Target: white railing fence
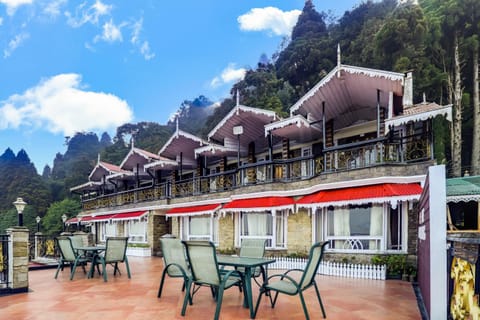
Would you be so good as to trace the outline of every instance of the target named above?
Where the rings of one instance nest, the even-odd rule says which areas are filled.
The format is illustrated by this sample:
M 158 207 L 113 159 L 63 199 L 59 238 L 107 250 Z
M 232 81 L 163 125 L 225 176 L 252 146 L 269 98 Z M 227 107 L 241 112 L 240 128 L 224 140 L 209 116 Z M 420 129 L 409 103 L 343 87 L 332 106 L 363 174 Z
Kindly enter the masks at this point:
M 317 270 L 317 274 L 344 277 L 364 279 L 385 280 L 386 278 L 386 265 L 350 264 L 326 261 L 322 261 Z M 302 258 L 274 257 L 277 261 L 267 267 L 270 269 L 304 269 L 308 259 Z

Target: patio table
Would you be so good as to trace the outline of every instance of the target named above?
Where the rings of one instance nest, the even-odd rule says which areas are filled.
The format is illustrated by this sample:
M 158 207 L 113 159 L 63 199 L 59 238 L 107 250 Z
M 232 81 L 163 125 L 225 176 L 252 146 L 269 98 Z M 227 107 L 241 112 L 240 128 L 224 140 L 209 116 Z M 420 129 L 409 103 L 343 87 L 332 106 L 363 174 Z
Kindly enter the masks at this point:
M 247 299 L 246 304 L 244 301 L 244 307 L 249 307 L 250 314 L 250 318 L 253 319 L 255 318 L 255 314 L 252 299 L 252 292 L 251 279 L 254 269 L 260 266 L 264 282 L 266 282 L 268 277 L 267 278 L 268 264 L 273 264 L 276 260 L 272 258 L 253 258 L 236 256 L 218 255 L 217 258 L 217 263 L 222 266 L 241 267 L 245 268 L 245 283 L 246 297 Z
M 94 271 L 96 256 L 100 253 L 106 250 L 106 246 L 80 246 L 82 247 L 77 247 L 74 249 L 84 251 L 86 256 L 91 257 L 92 260 L 90 270 L 88 274 L 88 278 L 92 278 L 94 274 Z

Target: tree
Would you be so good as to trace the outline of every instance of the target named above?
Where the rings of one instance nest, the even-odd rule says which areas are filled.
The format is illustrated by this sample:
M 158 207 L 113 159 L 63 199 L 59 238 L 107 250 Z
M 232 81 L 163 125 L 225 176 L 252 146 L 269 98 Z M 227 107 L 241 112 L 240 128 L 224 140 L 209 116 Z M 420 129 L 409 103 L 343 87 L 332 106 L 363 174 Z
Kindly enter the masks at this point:
M 63 227 L 62 216 L 64 214 L 69 218 L 75 217 L 81 210 L 81 204 L 76 200 L 67 198 L 61 201 L 52 203 L 48 209 L 46 215 L 43 217 L 42 222 L 43 232 L 49 234 L 58 234 L 63 231 Z

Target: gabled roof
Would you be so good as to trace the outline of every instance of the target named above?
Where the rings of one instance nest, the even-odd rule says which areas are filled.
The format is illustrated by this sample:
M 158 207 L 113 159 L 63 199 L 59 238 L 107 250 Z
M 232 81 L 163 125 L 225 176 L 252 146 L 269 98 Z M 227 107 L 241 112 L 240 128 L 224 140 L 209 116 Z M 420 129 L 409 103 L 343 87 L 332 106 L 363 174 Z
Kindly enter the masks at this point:
M 400 73 L 379 70 L 345 65 L 340 65 L 335 67 L 332 71 L 319 82 L 290 108 L 290 115 L 296 114 L 309 115 L 318 120 L 323 118 L 322 103 L 325 102 L 325 120 L 335 119 L 335 129 L 345 128 L 359 120 L 366 121 L 372 120 L 376 118 L 377 95 L 377 90 L 380 90 L 380 105 L 384 107 L 388 106 L 389 100 L 389 92 L 393 92 L 396 96 L 403 96 L 404 74 Z
M 267 136 L 269 132 L 276 136 L 288 138 L 293 141 L 303 142 L 304 141 L 312 141 L 317 139 L 322 136 L 322 126 L 321 122 L 315 121 L 310 121 L 301 115 L 294 115 L 294 116 L 275 122 L 265 125 L 265 136 Z
M 233 156 L 237 155 L 238 149 L 239 148 L 231 148 L 216 144 L 211 143 L 209 144 L 195 149 L 195 157 L 197 157 L 201 155 L 210 157 L 214 157 Z
M 119 166 L 108 163 L 107 162 L 99 161 L 95 167 L 93 169 L 89 176 L 89 181 L 101 181 L 103 177 L 103 176 L 107 176 L 114 173 L 121 172 L 122 170 Z
M 237 105 L 226 115 L 208 135 L 208 140 L 210 141 L 214 140 L 224 144 L 224 146 L 228 146 L 225 140 L 232 141 L 237 141 L 238 137 L 239 137 L 241 145 L 245 145 L 260 138 L 264 140 L 264 126 L 278 120 L 278 117 L 274 111 L 267 110 L 258 108 L 254 108 L 241 105 Z M 243 133 L 238 136 L 233 133 L 233 127 L 243 126 Z
M 75 186 L 70 188 L 70 192 L 79 191 L 89 191 L 87 190 L 95 191 L 99 188 L 98 187 L 102 185 L 103 183 L 99 181 L 89 181 L 85 183 L 77 186 Z
M 142 167 L 146 164 L 160 159 L 159 155 L 134 147 L 133 146 L 122 162 L 120 168 L 127 170 L 133 170 L 139 163 Z
M 145 169 L 160 170 L 171 170 L 175 168 L 179 165 L 177 161 L 165 158 L 166 157 L 160 157 L 160 159 L 156 161 L 149 163 L 145 165 L 144 166 Z
M 195 157 L 194 151 L 196 148 L 209 144 L 206 141 L 198 137 L 184 131 L 177 129 L 174 133 L 161 149 L 159 152 L 159 155 L 166 158 L 176 160 L 179 155 L 182 154 L 183 161 L 188 162 L 194 161 Z
M 401 115 L 393 116 L 392 118 L 385 120 L 386 132 L 388 132 L 390 126 L 398 126 L 403 125 L 409 122 L 424 121 L 428 119 L 436 117 L 437 115 L 441 115 L 445 116 L 448 121 L 452 122 L 452 105 L 442 106 L 432 102 L 423 102 L 410 107 L 406 107 Z

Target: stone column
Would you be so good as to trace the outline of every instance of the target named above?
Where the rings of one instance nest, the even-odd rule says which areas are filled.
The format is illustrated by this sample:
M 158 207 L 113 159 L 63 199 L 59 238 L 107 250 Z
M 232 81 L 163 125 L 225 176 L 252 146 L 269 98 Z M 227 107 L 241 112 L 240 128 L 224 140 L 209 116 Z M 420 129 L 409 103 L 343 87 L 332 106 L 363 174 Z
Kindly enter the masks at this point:
M 22 227 L 14 227 L 6 230 L 6 234 L 10 235 L 9 250 L 9 285 L 13 292 L 28 292 L 28 266 L 29 260 L 28 253 L 29 229 Z

